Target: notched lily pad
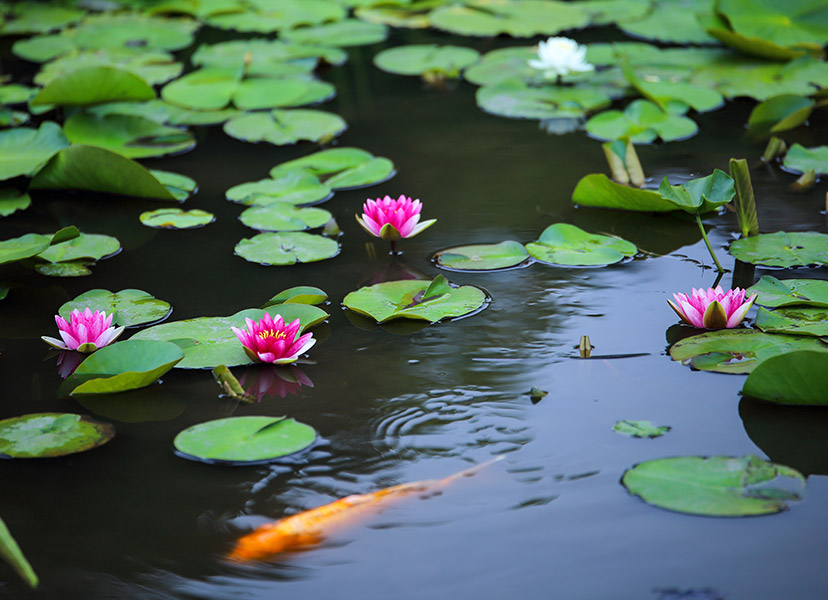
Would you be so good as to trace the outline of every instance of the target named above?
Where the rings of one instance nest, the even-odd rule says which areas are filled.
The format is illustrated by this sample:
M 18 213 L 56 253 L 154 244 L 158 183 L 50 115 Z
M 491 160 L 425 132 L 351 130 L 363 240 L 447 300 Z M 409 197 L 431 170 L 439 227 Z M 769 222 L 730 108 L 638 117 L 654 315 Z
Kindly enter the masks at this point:
M 100 234 L 81 234 L 73 239 L 53 245 L 37 255 L 41 259 L 51 263 L 59 263 L 75 261 L 81 259 L 97 260 L 114 255 L 121 250 L 120 242 L 116 238 Z
M 763 276 L 758 282 L 746 290 L 746 297 L 757 293 L 756 305 L 776 308 L 795 305 L 821 307 L 828 307 L 828 281 L 809 279 L 792 279 L 780 280 L 770 276 Z
M 644 100 L 635 100 L 623 111 L 611 110 L 595 115 L 586 122 L 586 130 L 592 136 L 601 140 L 615 140 L 625 137 L 629 138 L 631 142 L 645 144 L 653 142 L 659 138 L 666 142 L 686 139 L 695 135 L 699 129 L 696 123 L 687 117 L 667 113 L 650 101 Z
M 291 173 L 306 171 L 324 181 L 324 185 L 333 190 L 355 189 L 381 183 L 388 180 L 396 173 L 393 163 L 388 158 L 378 157 L 362 149 L 349 147 L 340 147 L 322 150 L 301 158 L 282 163 L 271 169 L 270 176 L 276 180 L 287 176 Z
M 515 241 L 506 241 L 498 243 L 462 246 L 450 248 L 436 253 L 433 258 L 437 266 L 454 271 L 490 271 L 511 268 L 527 262 L 530 258 L 529 254 L 523 245 Z
M 616 263 L 637 253 L 637 247 L 624 239 L 602 235 L 591 234 L 571 224 L 557 223 L 546 228 L 537 242 L 528 243 L 525 248 L 531 256 L 540 262 L 565 266 L 598 266 Z
M 215 221 L 215 215 L 206 211 L 198 209 L 194 209 L 187 211 L 177 208 L 164 208 L 142 213 L 139 217 L 141 223 L 151 228 L 164 229 L 189 229 L 202 227 Z
M 828 235 L 816 232 L 807 232 L 780 232 L 752 236 L 734 241 L 730 248 L 730 254 L 739 260 L 756 265 L 787 268 L 814 265 L 823 266 L 828 264 Z
M 439 46 L 435 44 L 419 44 L 402 46 L 383 50 L 374 57 L 374 64 L 381 70 L 395 74 L 404 75 L 422 75 L 429 74 L 452 78 L 459 77 L 462 70 L 476 62 L 480 56 L 478 52 L 470 48 L 455 46 Z
M 265 265 L 292 265 L 298 263 L 314 262 L 335 257 L 340 252 L 340 246 L 338 242 L 326 237 L 300 232 L 287 232 L 283 233 L 263 233 L 250 238 L 243 239 L 235 246 L 235 253 L 249 262 L 259 263 Z
M 328 223 L 332 217 L 331 213 L 326 210 L 317 208 L 299 208 L 289 203 L 275 202 L 266 206 L 253 206 L 243 211 L 239 218 L 244 225 L 260 231 L 276 232 L 287 231 L 302 231 L 321 227 Z
M 113 325 L 131 327 L 158 322 L 167 318 L 172 310 L 171 305 L 167 302 L 156 298 L 145 291 L 134 289 L 126 289 L 115 293 L 105 289 L 93 289 L 81 294 L 74 299 L 62 305 L 58 312 L 63 318 L 68 319 L 72 311 L 76 309 L 82 312 L 87 308 L 93 311 L 103 311 L 109 314 L 113 314 Z
M 226 122 L 223 127 L 226 134 L 240 140 L 250 142 L 266 142 L 276 145 L 290 145 L 302 140 L 326 143 L 344 131 L 348 126 L 343 119 L 337 115 L 320 111 L 299 109 L 289 110 L 277 110 L 269 112 L 257 112 L 235 117 Z
M 483 111 L 496 115 L 513 118 L 536 119 L 577 119 L 609 105 L 611 100 L 610 96 L 601 88 L 586 86 L 551 86 L 534 87 L 517 78 L 502 80 L 495 84 L 481 87 L 476 94 L 477 103 Z
M 115 436 L 114 426 L 84 416 L 68 413 L 35 413 L 0 421 L 0 454 L 13 458 L 48 458 L 72 454 L 89 450 L 105 444 Z
M 770 311 L 760 307 L 755 323 L 756 327 L 767 333 L 785 333 L 795 335 L 804 335 L 822 337 L 828 337 L 828 307 L 811 308 L 807 307 L 788 307 Z

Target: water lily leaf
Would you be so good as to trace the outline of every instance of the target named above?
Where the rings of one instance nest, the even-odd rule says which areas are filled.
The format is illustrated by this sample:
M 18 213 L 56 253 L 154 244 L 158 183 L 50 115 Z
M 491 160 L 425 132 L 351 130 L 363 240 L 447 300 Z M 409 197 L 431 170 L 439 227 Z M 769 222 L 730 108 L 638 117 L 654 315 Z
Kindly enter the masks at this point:
M 38 130 L 27 128 L 16 128 L 5 131 L 0 131 L 0 173 L 0 180 L 8 179 L 22 175 L 30 175 L 38 170 L 54 155 L 69 144 L 60 127 L 55 123 L 47 121 L 41 124 Z
M 528 64 L 529 60 L 537 57 L 537 50 L 533 47 L 524 46 L 513 48 L 502 48 L 488 52 L 475 64 L 468 67 L 463 74 L 464 79 L 476 85 L 494 85 L 512 79 L 517 79 L 525 82 L 536 81 L 539 71 Z M 587 54 L 587 61 L 593 62 Z
M 582 178 L 577 184 L 572 196 L 572 202 L 582 206 L 628 210 L 646 212 L 671 212 L 679 209 L 675 204 L 666 200 L 658 193 L 654 191 L 634 188 L 619 184 L 611 180 L 605 174 L 591 174 Z
M 347 54 L 343 49 L 318 45 L 307 45 L 290 43 L 280 40 L 250 39 L 228 41 L 215 44 L 201 44 L 191 58 L 192 63 L 199 66 L 227 68 L 240 68 L 245 67 L 248 74 L 275 76 L 294 74 L 310 74 L 321 60 L 331 65 L 341 65 L 347 61 Z M 249 53 L 249 62 L 245 61 Z
M 750 374 L 745 382 L 742 392 L 746 396 L 786 405 L 798 405 L 825 406 L 828 402 L 825 392 L 828 381 L 828 356 L 825 352 L 797 351 L 784 354 L 768 359 L 761 364 Z
M 674 344 L 669 350 L 672 358 L 699 370 L 742 374 L 751 372 L 757 365 L 771 357 L 799 350 L 808 350 L 820 352 L 828 352 L 828 347 L 818 340 L 799 336 L 777 335 L 744 329 L 728 329 L 708 332 L 686 338 Z
M 636 254 L 637 250 L 635 245 L 620 238 L 594 234 L 589 233 L 573 225 L 564 223 L 559 223 L 548 226 L 542 233 L 538 241 L 527 244 L 526 249 L 533 258 L 545 263 L 569 266 L 593 266 L 613 264 Z
M 166 126 L 142 117 L 115 115 L 100 116 L 84 112 L 80 112 L 69 117 L 64 124 L 64 134 L 74 144 L 101 147 L 129 158 L 147 158 L 188 151 L 195 146 L 195 140 L 189 132 L 177 128 Z
M 474 63 L 480 58 L 480 54 L 474 49 L 456 46 L 439 46 L 435 44 L 420 44 L 403 46 L 387 49 L 374 56 L 374 64 L 381 70 L 395 74 L 404 75 L 422 75 L 428 73 L 435 73 L 448 77 L 458 77 L 461 71 Z
M 749 37 L 763 39 L 782 46 L 794 46 L 804 44 L 813 44 L 822 46 L 828 37 L 828 7 L 819 0 L 793 0 L 782 5 L 761 0 L 718 0 L 716 10 L 725 17 L 734 31 Z
M 679 208 L 691 214 L 700 214 L 714 210 L 731 201 L 735 195 L 735 185 L 733 179 L 721 170 L 715 169 L 711 175 L 694 179 L 677 186 L 670 185 L 666 176 L 660 186 L 658 191 L 664 199 L 675 204 Z
M 792 279 L 780 280 L 770 276 L 763 276 L 758 282 L 746 290 L 746 295 L 758 294 L 755 304 L 768 307 L 781 307 L 793 305 L 798 305 L 820 307 L 828 307 L 828 281 L 808 279 Z
M 93 274 L 89 267 L 94 264 L 95 261 L 87 259 L 79 259 L 77 260 L 55 263 L 40 263 L 35 265 L 35 270 L 41 275 L 53 277 L 79 277 Z
M 315 442 L 317 437 L 316 431 L 312 427 L 285 417 L 253 416 L 222 418 L 221 419 L 198 424 L 181 431 L 173 440 L 177 455 L 187 459 L 216 464 L 246 465 L 267 463 L 298 452 L 307 448 Z
M 763 308 L 759 309 L 755 323 L 756 327 L 767 333 L 784 333 L 798 335 L 806 335 L 823 337 L 828 336 L 828 307 L 809 308 L 791 307 L 770 311 Z
M 649 0 L 586 0 L 581 3 L 582 8 L 590 15 L 590 21 L 592 25 L 608 25 L 637 20 L 646 16 L 650 11 L 652 6 Z
M 337 115 L 320 111 L 296 109 L 292 110 L 277 110 L 267 113 L 253 113 L 233 118 L 225 123 L 223 129 L 230 136 L 247 142 L 266 142 L 278 145 L 294 144 L 301 140 L 315 141 L 323 143 L 329 141 L 344 131 L 347 127 L 345 121 Z
M 66 413 L 35 413 L 0 421 L 0 454 L 13 458 L 48 458 L 72 454 L 89 450 L 105 444 L 114 437 L 115 431 L 112 425 L 100 422 L 81 415 Z
M 529 260 L 529 255 L 524 246 L 517 241 L 506 241 L 494 244 L 487 244 L 453 247 L 436 253 L 433 258 L 438 266 L 457 271 L 486 271 L 510 268 L 521 264 Z
M 32 88 L 24 85 L 9 83 L 0 84 L 0 104 L 9 105 L 27 103 L 36 92 L 36 88 Z
M 320 304 L 326 301 L 328 297 L 326 293 L 319 288 L 308 286 L 297 286 L 282 291 L 271 298 L 262 308 L 266 308 L 280 304 L 289 303 L 316 305 Z
M 812 170 L 819 175 L 823 175 L 828 174 L 828 146 L 820 146 L 809 148 L 804 147 L 798 143 L 792 145 L 785 156 L 783 165 L 786 169 L 796 173 L 805 173 Z
M 693 456 L 659 459 L 643 462 L 626 471 L 621 481 L 630 493 L 639 497 L 647 503 L 665 509 L 683 513 L 707 516 L 731 517 L 773 514 L 787 509 L 790 502 L 802 500 L 805 489 L 805 479 L 800 473 L 788 467 L 768 462 L 755 456 L 748 455 L 740 457 L 715 456 L 709 457 L 697 457 Z
M 262 233 L 250 238 L 243 239 L 235 247 L 235 254 L 248 261 L 269 266 L 274 265 L 292 265 L 298 263 L 314 262 L 334 257 L 340 252 L 340 246 L 338 242 L 332 239 L 318 235 L 298 232 L 287 232 L 285 233 Z
M 57 313 L 67 320 L 74 309 L 83 312 L 87 307 L 92 311 L 102 311 L 113 315 L 113 325 L 131 327 L 156 323 L 165 319 L 172 313 L 171 305 L 167 302 L 156 298 L 144 291 L 135 289 L 126 289 L 115 293 L 105 289 L 93 289 L 81 294 L 74 299 L 62 305 Z
M 641 19 L 619 22 L 618 26 L 626 33 L 636 38 L 683 44 L 687 43 L 700 44 L 707 44 L 716 43 L 715 39 L 709 35 L 699 21 L 699 16 L 712 13 L 713 0 L 660 0 L 654 4 L 653 9 L 647 16 Z
M 291 171 L 306 170 L 325 180 L 325 185 L 331 189 L 339 190 L 348 189 L 355 189 L 372 185 L 386 181 L 396 173 L 393 163 L 386 158 L 378 157 L 362 149 L 347 147 L 341 147 L 322 150 L 301 158 L 282 163 L 271 169 L 270 174 L 274 179 L 278 179 Z
M 12 53 L 20 58 L 37 63 L 44 63 L 54 59 L 63 54 L 78 50 L 78 46 L 69 37 L 58 34 L 52 34 L 50 35 L 40 35 L 25 39 L 19 40 L 12 45 Z
M 784 61 L 803 56 L 809 53 L 815 54 L 814 49 L 818 52 L 818 48 L 806 48 L 800 47 L 796 49 L 779 45 L 768 40 L 748 36 L 732 31 L 729 23 L 718 15 L 714 15 L 708 19 L 700 19 L 708 34 L 725 44 L 745 54 L 771 60 Z
M 251 362 L 231 327 L 246 329 L 245 317 L 257 321 L 262 319 L 266 312 L 274 316 L 281 315 L 286 322 L 291 322 L 298 318 L 302 324 L 302 331 L 312 327 L 326 319 L 330 315 L 320 308 L 304 304 L 282 304 L 268 307 L 267 311 L 258 309 L 249 309 L 241 311 L 229 317 L 204 317 L 155 325 L 133 335 L 129 340 L 156 340 L 173 342 L 180 346 L 184 352 L 185 358 L 177 364 L 177 368 L 213 368 L 219 365 L 230 367 L 247 364 Z
M 196 181 L 189 177 L 176 173 L 158 170 L 150 170 L 151 174 L 169 190 L 176 200 L 183 201 L 187 199 L 190 195 L 196 191 L 197 187 Z
M 609 105 L 611 100 L 605 92 L 597 88 L 582 86 L 565 87 L 555 86 L 533 87 L 518 79 L 509 79 L 493 85 L 485 85 L 477 90 L 476 99 L 481 109 L 492 114 L 513 118 L 547 119 L 556 118 L 577 118 L 585 116 L 589 112 L 594 111 Z
M 689 83 L 673 81 L 647 81 L 637 75 L 634 68 L 626 60 L 623 65 L 623 72 L 628 81 L 646 98 L 654 102 L 666 113 L 676 115 L 684 115 L 691 107 L 698 112 L 705 112 L 719 108 L 724 105 L 724 98 L 719 92 Z
M 160 99 L 139 103 L 111 103 L 89 108 L 90 113 L 103 116 L 111 114 L 143 117 L 162 124 L 179 125 L 215 125 L 220 124 L 241 113 L 235 109 L 211 110 L 191 110 L 172 105 Z
M 793 129 L 805 123 L 812 112 L 815 103 L 811 99 L 796 95 L 787 94 L 773 97 L 759 104 L 752 110 L 748 122 L 748 133 L 755 138 L 766 138 L 776 133 Z
M 90 66 L 76 69 L 55 77 L 40 90 L 31 101 L 32 106 L 56 105 L 77 106 L 84 106 L 121 101 L 143 101 L 155 98 L 155 93 L 152 87 L 137 74 L 110 66 Z
M 282 39 L 297 44 L 306 44 L 331 45 L 341 47 L 367 45 L 381 42 L 386 39 L 388 32 L 387 27 L 380 24 L 364 22 L 358 19 L 345 19 L 331 23 L 310 27 L 302 27 L 281 32 Z
M 432 282 L 425 280 L 403 280 L 382 283 L 362 288 L 345 296 L 343 304 L 349 309 L 362 315 L 370 317 L 381 323 L 400 318 L 423 320 L 434 323 L 443 319 L 460 317 L 475 311 L 484 306 L 487 300 L 486 294 L 481 290 L 473 286 L 449 287 L 447 292 L 427 298 L 425 294 Z
M 217 28 L 248 32 L 270 33 L 279 30 L 285 30 L 304 25 L 314 25 L 330 21 L 338 21 L 346 16 L 346 10 L 337 3 L 329 0 L 282 0 L 276 5 L 266 0 L 259 0 L 252 3 L 256 10 L 246 10 L 238 13 L 218 14 L 207 19 L 207 24 Z
M 0 241 L 0 265 L 17 261 L 34 256 L 45 250 L 49 247 L 51 236 L 30 233 L 19 237 L 6 240 Z
M 318 177 L 312 173 L 303 169 L 298 170 L 275 173 L 274 178 L 240 184 L 227 190 L 226 195 L 228 200 L 250 206 L 269 206 L 275 204 L 285 204 L 300 205 L 316 203 L 329 199 L 332 195 L 331 189 L 325 184 L 321 183 Z
M 671 430 L 671 426 L 654 426 L 649 420 L 638 421 L 626 420 L 622 420 L 615 423 L 613 430 L 617 433 L 630 437 L 641 438 L 656 438 Z
M 36 588 L 39 584 L 39 580 L 36 574 L 2 519 L 0 519 L 0 555 L 31 588 Z
M 0 188 L 0 217 L 8 216 L 17 211 L 24 210 L 29 207 L 31 203 L 31 199 L 29 195 L 14 188 Z
M 30 185 L 30 189 L 75 189 L 161 200 L 176 200 L 175 196 L 155 177 L 144 167 L 130 159 L 105 149 L 87 145 L 74 145 L 58 152 L 42 170 L 37 173 Z
M 626 137 L 633 143 L 651 143 L 660 137 L 665 142 L 686 139 L 695 135 L 698 130 L 696 123 L 687 117 L 665 113 L 655 104 L 646 100 L 635 100 L 627 106 L 623 112 L 616 110 L 608 110 L 591 117 L 586 124 L 587 133 L 600 140 L 615 140 Z
M 85 11 L 69 7 L 36 2 L 20 2 L 13 5 L 10 12 L 11 19 L 5 22 L 0 29 L 1 35 L 16 35 L 38 33 L 45 33 L 63 28 L 80 20 L 84 17 Z
M 256 230 L 273 232 L 282 231 L 303 231 L 307 229 L 312 229 L 324 226 L 332 217 L 331 213 L 325 210 L 316 208 L 300 208 L 288 203 L 277 202 L 264 206 L 253 206 L 243 211 L 239 218 L 243 224 Z
M 506 34 L 516 37 L 529 37 L 542 34 L 553 35 L 563 30 L 580 28 L 588 24 L 590 18 L 588 14 L 580 5 L 552 0 L 545 2 L 537 2 L 530 0 L 468 0 L 462 5 L 457 4 L 438 7 L 428 15 L 433 27 L 462 35 L 483 36 L 495 36 L 501 34 Z
M 162 84 L 180 75 L 183 65 L 177 62 L 171 54 L 164 52 L 138 52 L 132 49 L 122 48 L 103 48 L 97 50 L 75 51 L 63 55 L 54 60 L 43 65 L 33 80 L 39 85 L 44 86 L 71 72 L 91 67 L 110 67 L 135 74 L 144 82 L 151 85 Z M 131 94 L 139 87 L 125 86 L 125 90 Z M 71 92 L 77 95 L 79 91 L 69 88 Z M 113 84 L 107 81 L 106 86 L 111 88 Z M 100 89 L 100 82 L 94 81 Z
M 37 257 L 51 263 L 57 263 L 73 261 L 84 259 L 98 260 L 112 255 L 121 250 L 120 242 L 114 237 L 98 234 L 81 234 L 71 240 L 52 245 L 38 254 Z
M 433 7 L 429 2 L 406 6 L 402 5 L 398 6 L 392 4 L 371 6 L 370 4 L 355 7 L 354 15 L 361 20 L 366 22 L 382 24 L 394 27 L 413 29 L 424 29 L 431 26 L 427 11 Z
M 796 266 L 823 265 L 828 264 L 828 235 L 815 232 L 777 232 L 770 234 L 762 234 L 734 241 L 730 248 L 731 255 L 738 260 L 757 265 L 788 268 Z
M 198 209 L 194 209 L 187 211 L 177 208 L 163 208 L 155 210 L 141 213 L 139 217 L 141 223 L 149 227 L 161 229 L 188 229 L 202 227 L 215 221 L 215 215 L 206 211 Z

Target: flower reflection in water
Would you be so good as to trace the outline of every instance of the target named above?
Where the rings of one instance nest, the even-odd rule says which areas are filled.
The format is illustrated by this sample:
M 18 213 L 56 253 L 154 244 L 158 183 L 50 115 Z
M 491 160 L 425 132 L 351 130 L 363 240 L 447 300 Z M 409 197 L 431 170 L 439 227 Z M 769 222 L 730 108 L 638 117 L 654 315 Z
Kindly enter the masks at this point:
M 302 386 L 313 387 L 313 382 L 299 367 L 292 366 L 254 365 L 249 367 L 240 378 L 239 382 L 247 393 L 259 401 L 266 397 L 277 397 L 284 398 L 289 395 L 299 395 Z

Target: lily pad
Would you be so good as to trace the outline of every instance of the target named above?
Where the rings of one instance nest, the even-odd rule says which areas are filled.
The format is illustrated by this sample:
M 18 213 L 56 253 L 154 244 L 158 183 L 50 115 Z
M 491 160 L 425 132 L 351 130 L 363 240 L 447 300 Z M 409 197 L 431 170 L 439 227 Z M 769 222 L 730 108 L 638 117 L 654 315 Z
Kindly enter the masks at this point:
M 613 430 L 617 433 L 630 437 L 641 438 L 658 438 L 671 430 L 671 426 L 655 426 L 649 421 L 645 420 L 641 421 L 622 420 L 615 423 Z
M 512 79 L 517 79 L 527 82 L 536 81 L 539 73 L 537 69 L 529 66 L 528 61 L 537 57 L 537 51 L 536 47 L 522 46 L 524 47 L 504 48 L 496 49 L 487 53 L 476 63 L 468 67 L 463 74 L 464 79 L 476 85 L 494 85 Z M 587 55 L 588 62 L 593 62 Z
M 734 181 L 731 177 L 719 169 L 715 169 L 711 175 L 691 180 L 683 184 L 674 186 L 669 184 L 667 177 L 664 178 L 658 190 L 662 197 L 684 211 L 695 215 L 715 210 L 731 201 L 736 194 Z
M 72 237 L 65 239 L 59 232 L 53 236 L 29 233 L 16 238 L 0 241 L 0 265 L 18 261 L 35 256 L 48 249 L 52 243 L 61 243 Z M 80 233 L 73 228 L 75 237 Z
M 81 234 L 76 237 L 67 241 L 52 245 L 37 255 L 37 257 L 51 263 L 58 263 L 74 261 L 81 259 L 99 260 L 117 253 L 121 248 L 120 242 L 115 237 L 99 234 Z
M 551 35 L 569 29 L 576 29 L 587 25 L 590 19 L 589 15 L 581 5 L 551 0 L 544 2 L 529 0 L 467 0 L 463 5 L 457 4 L 438 7 L 428 15 L 433 27 L 461 35 L 484 36 L 493 36 L 505 34 L 517 37 L 529 37 L 542 34 Z
M 480 54 L 474 49 L 456 46 L 439 46 L 435 44 L 420 44 L 403 46 L 387 49 L 374 56 L 374 64 L 381 70 L 395 74 L 408 75 L 438 74 L 447 77 L 458 78 L 462 70 L 476 62 L 480 58 Z
M 386 158 L 378 157 L 362 149 L 347 147 L 341 147 L 322 150 L 301 158 L 282 163 L 270 170 L 271 178 L 278 179 L 292 171 L 307 170 L 323 180 L 326 186 L 333 190 L 357 189 L 386 181 L 396 173 L 393 163 Z
M 198 209 L 194 209 L 187 211 L 177 208 L 164 208 L 142 213 L 139 217 L 141 223 L 149 227 L 160 229 L 188 229 L 202 227 L 215 221 L 215 215 L 206 211 Z
M 174 444 L 177 454 L 183 458 L 214 464 L 250 465 L 268 463 L 308 448 L 316 441 L 317 433 L 312 427 L 285 417 L 253 416 L 223 418 L 198 424 L 184 430 L 175 437 Z
M 10 215 L 19 210 L 24 210 L 29 207 L 31 203 L 31 199 L 29 195 L 13 188 L 2 188 L 0 191 L 0 217 L 4 217 Z
M 13 458 L 49 458 L 83 452 L 105 444 L 114 437 L 115 431 L 112 425 L 94 420 L 80 415 L 67 413 L 35 413 L 0 421 L 0 454 Z
M 31 101 L 31 106 L 48 106 L 52 105 L 75 106 L 85 106 L 122 101 L 143 101 L 155 98 L 155 91 L 145 80 L 133 72 L 110 66 L 90 66 L 76 69 L 57 76 L 46 84 Z
M 328 297 L 326 293 L 319 288 L 311 286 L 297 286 L 282 291 L 271 298 L 262 308 L 266 308 L 280 304 L 290 303 L 314 305 L 320 304 L 326 301 Z
M 428 321 L 432 323 L 445 319 L 461 317 L 478 310 L 487 303 L 487 295 L 480 289 L 473 286 L 452 287 L 441 275 L 434 280 L 407 280 L 386 282 L 362 288 L 345 296 L 343 304 L 349 309 L 359 314 L 373 318 L 379 323 L 384 323 L 393 319 L 403 318 Z
M 281 315 L 286 322 L 290 322 L 298 318 L 302 324 L 302 331 L 312 327 L 326 319 L 330 315 L 318 307 L 302 304 L 279 304 L 281 305 L 268 307 L 267 311 L 258 309 L 249 309 L 241 311 L 229 317 L 202 317 L 152 326 L 133 335 L 130 340 L 155 340 L 175 342 L 185 353 L 184 359 L 177 364 L 177 368 L 202 369 L 224 365 L 228 367 L 250 364 L 250 360 L 245 353 L 237 337 L 232 331 L 232 327 L 245 329 L 245 317 L 257 321 L 262 319 L 266 312 L 273 316 Z
M 69 140 L 74 144 L 94 146 L 110 150 L 128 158 L 147 158 L 188 151 L 195 146 L 195 141 L 191 134 L 184 130 L 163 125 L 142 117 L 114 115 L 99 116 L 81 112 L 72 116 L 64 123 L 64 132 Z
M 299 109 L 289 110 L 277 110 L 264 113 L 252 113 L 230 119 L 222 127 L 227 135 L 243 141 L 252 142 L 266 142 L 277 145 L 285 145 L 294 144 L 301 140 L 306 140 L 324 143 L 333 139 L 347 128 L 345 121 L 337 115 L 320 111 Z
M 283 39 L 296 44 L 307 44 L 330 45 L 342 47 L 367 45 L 382 42 L 388 36 L 388 30 L 386 26 L 374 23 L 370 23 L 357 19 L 347 19 L 310 27 L 303 27 L 284 31 L 280 34 Z
M 304 25 L 314 25 L 330 21 L 336 21 L 345 17 L 346 13 L 345 9 L 337 3 L 329 0 L 280 0 L 278 4 L 274 4 L 265 0 L 259 0 L 252 3 L 256 10 L 247 10 L 225 14 L 218 14 L 207 19 L 207 24 L 217 28 L 248 32 L 271 33 L 278 30 L 285 30 Z
M 92 67 L 110 67 L 133 73 L 146 83 L 152 85 L 162 84 L 180 75 L 183 65 L 175 60 L 171 54 L 164 52 L 139 52 L 133 49 L 123 48 L 104 48 L 96 50 L 73 51 L 43 65 L 33 80 L 36 84 L 44 86 L 69 73 L 81 69 Z
M 242 183 L 227 190 L 226 194 L 227 200 L 250 206 L 260 206 L 264 207 L 276 204 L 302 205 L 316 203 L 329 199 L 332 195 L 331 189 L 325 184 L 321 183 L 318 177 L 312 173 L 303 169 L 276 173 L 273 179 L 265 179 L 254 182 Z
M 784 158 L 783 165 L 786 169 L 796 173 L 805 173 L 812 170 L 818 175 L 823 175 L 828 174 L 828 146 L 822 146 L 807 148 L 799 144 L 793 144 L 789 149 Z
M 313 208 L 300 208 L 288 203 L 275 202 L 266 206 L 253 206 L 243 211 L 239 218 L 244 225 L 260 231 L 276 232 L 281 231 L 303 231 L 307 229 L 312 229 L 324 226 L 332 217 L 331 213 L 323 209 Z
M 88 111 L 94 114 L 103 116 L 111 114 L 143 117 L 162 124 L 177 125 L 218 125 L 241 113 L 235 109 L 213 110 L 191 110 L 175 106 L 159 99 L 144 102 L 112 103 L 91 107 Z
M 526 249 L 533 258 L 544 263 L 568 266 L 595 266 L 612 264 L 637 254 L 637 246 L 620 238 L 588 233 L 574 225 L 562 223 L 549 225 L 543 232 L 537 242 L 526 244 Z
M 763 276 L 758 282 L 746 290 L 746 295 L 758 294 L 755 304 L 768 307 L 781 307 L 795 305 L 822 307 L 828 307 L 828 281 L 808 279 L 792 279 L 780 280 L 770 276 Z
M 88 308 L 93 311 L 102 311 L 113 315 L 113 324 L 120 326 L 131 327 L 156 323 L 167 318 L 173 310 L 168 302 L 156 298 L 145 291 L 134 289 L 126 289 L 115 293 L 105 289 L 94 289 L 83 293 L 72 300 L 62 305 L 58 312 L 63 318 L 68 319 L 72 311 L 76 309 L 82 311 Z
M 756 327 L 767 333 L 781 333 L 822 337 L 828 337 L 828 307 L 812 308 L 789 307 L 770 311 L 760 307 L 755 323 Z
M 340 65 L 346 63 L 347 55 L 342 49 L 326 46 L 288 43 L 281 40 L 249 39 L 247 40 L 235 40 L 213 44 L 201 44 L 191 58 L 192 63 L 199 66 L 229 68 L 246 67 L 246 73 L 273 76 L 287 68 L 284 74 L 311 73 L 320 61 L 333 65 Z
M 582 206 L 649 212 L 671 212 L 679 209 L 675 204 L 666 200 L 658 193 L 654 191 L 634 188 L 616 183 L 603 174 L 591 174 L 582 178 L 577 184 L 572 196 L 572 202 Z
M 709 35 L 699 21 L 699 16 L 711 13 L 713 6 L 713 0 L 660 0 L 654 3 L 653 10 L 643 18 L 621 22 L 617 25 L 627 34 L 637 38 L 683 44 L 689 43 L 702 44 L 716 43 L 716 40 Z
M 815 232 L 777 232 L 770 234 L 762 234 L 741 239 L 734 241 L 730 248 L 730 252 L 733 257 L 744 262 L 764 266 L 790 268 L 788 267 L 815 265 L 828 265 L 828 235 Z
M 168 189 L 171 194 L 179 201 L 185 201 L 190 195 L 196 191 L 197 187 L 196 181 L 189 177 L 176 173 L 158 170 L 150 170 L 151 174 Z
M 67 6 L 36 2 L 19 2 L 11 7 L 10 19 L 4 23 L 0 29 L 1 35 L 16 35 L 38 33 L 46 33 L 50 31 L 61 29 L 82 19 L 85 15 L 85 11 Z
M 591 112 L 610 105 L 611 98 L 599 88 L 584 86 L 561 87 L 555 86 L 532 87 L 519 79 L 507 79 L 496 84 L 481 87 L 476 94 L 477 102 L 481 109 L 492 114 L 513 118 L 545 119 L 556 118 L 580 118 Z
M 796 128 L 805 123 L 811 114 L 815 103 L 811 99 L 796 95 L 787 94 L 773 97 L 759 104 L 752 110 L 748 122 L 748 133 L 755 138 L 766 138 L 776 133 Z
M 438 266 L 455 271 L 487 271 L 510 268 L 524 263 L 529 259 L 529 255 L 524 246 L 517 241 L 506 241 L 494 244 L 470 245 L 450 248 L 436 253 L 433 258 Z
M 807 350 L 818 352 L 828 352 L 828 347 L 819 340 L 799 336 L 770 334 L 748 329 L 728 329 L 708 332 L 683 339 L 673 345 L 669 350 L 672 358 L 699 370 L 741 374 L 750 373 L 756 366 L 769 358 L 794 351 Z
M 666 142 L 686 139 L 695 135 L 698 130 L 696 123 L 687 117 L 669 114 L 665 112 L 655 104 L 646 100 L 635 100 L 623 111 L 611 110 L 600 113 L 589 119 L 586 124 L 587 133 L 600 140 L 615 140 L 626 137 L 633 143 L 650 143 L 659 138 Z
M 23 175 L 30 175 L 38 170 L 45 164 L 58 152 L 69 144 L 60 127 L 55 123 L 47 121 L 41 124 L 38 130 L 22 127 L 0 132 L 0 181 Z
M 784 46 L 793 46 L 805 44 L 823 45 L 828 36 L 828 7 L 820 0 L 790 0 L 781 5 L 765 0 L 717 0 L 716 11 L 725 16 L 733 30 L 743 35 L 766 40 Z
M 744 395 L 780 404 L 791 405 L 825 406 L 828 402 L 825 391 L 828 386 L 828 355 L 822 352 L 799 351 L 788 353 L 771 358 L 761 364 L 748 376 L 742 391 Z
M 660 459 L 643 462 L 626 471 L 621 481 L 630 493 L 639 497 L 647 503 L 665 509 L 683 513 L 707 516 L 732 517 L 773 514 L 788 509 L 789 502 L 802 500 L 805 489 L 805 479 L 800 473 L 791 468 L 765 461 L 755 456 L 748 455 L 740 457 L 715 456 L 709 457 L 690 456 Z
M 337 241 L 323 236 L 299 232 L 287 232 L 283 233 L 262 233 L 250 238 L 243 239 L 235 247 L 235 253 L 247 261 L 269 266 L 274 265 L 292 265 L 298 263 L 314 262 L 335 257 L 340 251 L 340 246 Z

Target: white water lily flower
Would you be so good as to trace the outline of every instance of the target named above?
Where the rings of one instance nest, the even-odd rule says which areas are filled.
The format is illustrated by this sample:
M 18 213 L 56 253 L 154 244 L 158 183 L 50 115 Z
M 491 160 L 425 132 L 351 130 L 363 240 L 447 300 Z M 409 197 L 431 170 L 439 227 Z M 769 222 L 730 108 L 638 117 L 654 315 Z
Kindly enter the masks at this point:
M 538 58 L 529 60 L 528 65 L 536 69 L 543 70 L 545 78 L 554 79 L 572 73 L 589 72 L 594 70 L 594 66 L 586 61 L 585 56 L 587 50 L 586 46 L 581 46 L 574 40 L 564 37 L 552 37 L 540 42 L 538 46 Z

